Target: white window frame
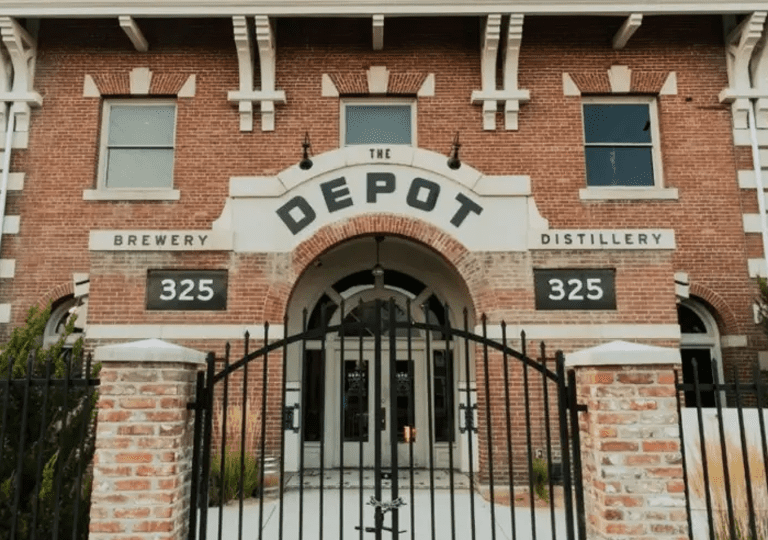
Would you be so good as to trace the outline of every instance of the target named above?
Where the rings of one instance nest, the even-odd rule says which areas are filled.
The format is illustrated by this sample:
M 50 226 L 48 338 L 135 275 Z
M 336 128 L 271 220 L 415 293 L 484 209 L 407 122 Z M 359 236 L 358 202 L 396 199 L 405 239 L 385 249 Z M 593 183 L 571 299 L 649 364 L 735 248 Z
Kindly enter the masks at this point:
M 380 99 L 362 98 L 345 98 L 340 100 L 340 124 L 339 128 L 341 148 L 358 146 L 363 147 L 367 145 L 346 145 L 346 107 L 349 105 L 362 106 L 360 105 L 379 106 L 398 106 L 409 105 L 411 108 L 411 147 L 417 147 L 417 103 L 415 98 L 384 98 Z M 389 146 L 388 144 L 372 144 L 369 146 Z M 409 146 L 401 144 L 393 144 L 391 146 Z
M 585 150 L 588 146 L 586 139 L 586 124 L 584 116 L 584 105 L 595 104 L 603 104 L 607 105 L 616 104 L 648 104 L 651 135 L 651 145 L 654 185 L 641 187 L 629 186 L 587 186 L 586 156 L 585 160 L 585 188 L 580 189 L 579 194 L 581 200 L 615 200 L 638 199 L 678 199 L 678 190 L 674 188 L 665 188 L 664 184 L 657 99 L 653 96 L 588 96 L 582 98 L 580 106 L 582 121 L 582 146 Z M 647 147 L 643 144 L 638 146 Z
M 157 200 L 179 200 L 180 196 L 179 190 L 173 187 L 153 188 L 144 187 L 128 188 L 110 188 L 106 186 L 106 177 L 108 146 L 110 111 L 113 106 L 132 106 L 136 107 L 149 106 L 174 106 L 173 137 L 173 150 L 175 163 L 176 142 L 175 142 L 178 114 L 178 105 L 176 100 L 170 99 L 110 99 L 104 100 L 103 105 L 98 165 L 97 189 L 84 190 L 83 200 L 134 200 L 138 201 Z

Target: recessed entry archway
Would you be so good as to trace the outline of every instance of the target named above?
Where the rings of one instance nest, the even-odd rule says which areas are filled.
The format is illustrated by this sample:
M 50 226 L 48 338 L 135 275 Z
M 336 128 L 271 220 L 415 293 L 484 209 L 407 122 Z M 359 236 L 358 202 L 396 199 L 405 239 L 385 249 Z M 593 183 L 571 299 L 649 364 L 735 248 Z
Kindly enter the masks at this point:
M 470 377 L 475 376 L 471 353 L 466 355 L 460 340 L 445 339 L 439 331 L 428 336 L 416 329 L 409 336 L 401 328 L 394 337 L 388 334 L 389 301 L 393 302 L 396 319 L 409 317 L 418 322 L 449 323 L 454 327 L 463 327 L 466 308 L 468 329 L 474 328 L 474 306 L 466 284 L 452 265 L 430 247 L 403 237 L 370 235 L 353 238 L 332 247 L 308 265 L 293 289 L 287 308 L 289 336 L 301 332 L 304 324 L 309 328 L 346 323 L 351 329 L 328 334 L 325 338 L 289 348 L 286 363 L 288 384 L 286 402 L 300 402 L 300 420 L 303 425 L 305 467 L 320 466 L 321 441 L 333 441 L 323 453 L 324 467 L 372 465 L 375 454 L 372 420 L 374 407 L 381 407 L 390 419 L 390 408 L 396 408 L 397 428 L 383 431 L 404 443 L 408 433 L 415 428 L 414 467 L 428 467 L 428 451 L 433 447 L 437 467 L 449 467 L 449 444 L 455 449 L 453 466 L 458 468 L 465 456 L 460 455 L 457 415 L 460 389 L 466 388 L 465 357 L 470 361 Z M 381 320 L 382 351 L 380 403 L 374 403 L 375 320 Z M 409 462 L 409 446 L 402 443 L 398 460 L 401 467 Z M 396 391 L 389 393 L 390 370 L 395 370 Z M 380 319 L 376 319 L 376 305 L 381 309 Z M 392 458 L 385 452 L 385 462 Z M 389 439 L 382 442 L 389 447 Z

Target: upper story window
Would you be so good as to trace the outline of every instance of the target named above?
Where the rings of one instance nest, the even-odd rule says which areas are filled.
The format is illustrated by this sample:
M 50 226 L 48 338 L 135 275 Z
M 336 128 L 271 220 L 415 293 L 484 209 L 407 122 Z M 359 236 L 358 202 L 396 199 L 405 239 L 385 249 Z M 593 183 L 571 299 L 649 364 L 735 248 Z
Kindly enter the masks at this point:
M 150 200 L 179 199 L 178 191 L 173 189 L 173 173 L 176 109 L 175 102 L 164 100 L 106 100 L 104 106 L 99 162 L 98 186 L 96 190 L 90 190 L 85 193 L 85 199 L 146 199 Z
M 663 183 L 659 139 L 659 126 L 656 101 L 653 97 L 614 97 L 586 98 L 583 103 L 583 116 L 587 190 L 582 190 L 582 199 L 605 198 L 677 198 L 677 190 L 663 190 Z
M 416 145 L 415 120 L 416 109 L 414 100 L 390 100 L 382 101 L 360 100 L 344 100 L 341 104 L 341 118 L 342 146 L 379 144 L 384 145 Z

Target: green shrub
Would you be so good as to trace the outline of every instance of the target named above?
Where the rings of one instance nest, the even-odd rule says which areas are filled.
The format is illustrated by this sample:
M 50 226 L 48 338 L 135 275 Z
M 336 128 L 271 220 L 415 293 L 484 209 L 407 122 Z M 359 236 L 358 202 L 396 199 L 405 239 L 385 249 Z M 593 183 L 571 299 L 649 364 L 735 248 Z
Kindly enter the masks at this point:
M 8 538 L 13 517 L 12 510 L 18 490 L 19 501 L 15 514 L 17 525 L 14 540 L 25 540 L 35 534 L 38 539 L 54 537 L 54 516 L 57 510 L 56 495 L 58 490 L 58 532 L 60 538 L 72 538 L 72 532 L 76 525 L 79 539 L 87 538 L 90 504 L 90 486 L 89 465 L 93 457 L 95 438 L 96 392 L 89 399 L 87 387 L 70 387 L 66 393 L 63 386 L 51 386 L 45 402 L 44 386 L 32 386 L 29 391 L 23 449 L 19 445 L 22 432 L 24 387 L 13 385 L 6 395 L 0 389 L 0 414 L 6 398 L 8 404 L 0 465 L 0 538 Z M 74 318 L 69 321 L 61 338 L 50 347 L 41 347 L 44 328 L 50 316 L 50 305 L 45 309 L 30 309 L 24 326 L 15 329 L 0 353 L 0 379 L 7 379 L 10 370 L 13 378 L 25 378 L 29 370 L 32 378 L 44 378 L 49 363 L 52 378 L 62 378 L 67 376 L 67 358 L 71 358 L 71 376 L 81 378 L 85 368 L 82 361 L 82 340 L 77 341 L 71 351 L 65 347 L 66 338 L 73 332 Z M 97 377 L 99 366 L 92 368 L 91 377 Z M 34 532 L 31 525 L 35 511 L 37 518 Z M 21 455 L 21 476 L 17 474 Z M 78 471 L 81 476 L 78 491 Z M 38 458 L 41 470 L 38 475 Z M 80 439 L 84 430 L 85 440 Z
M 538 498 L 547 502 L 549 501 L 548 480 L 548 471 L 547 462 L 541 458 L 537 458 L 532 461 L 533 467 L 534 490 Z
M 218 506 L 221 502 L 226 503 L 240 496 L 241 483 L 243 487 L 243 497 L 247 498 L 252 496 L 258 487 L 258 463 L 256 457 L 248 453 L 245 454 L 243 473 L 241 476 L 241 455 L 239 450 L 229 449 L 225 452 L 223 483 L 221 472 L 221 454 L 214 454 L 211 460 L 209 495 L 209 506 Z

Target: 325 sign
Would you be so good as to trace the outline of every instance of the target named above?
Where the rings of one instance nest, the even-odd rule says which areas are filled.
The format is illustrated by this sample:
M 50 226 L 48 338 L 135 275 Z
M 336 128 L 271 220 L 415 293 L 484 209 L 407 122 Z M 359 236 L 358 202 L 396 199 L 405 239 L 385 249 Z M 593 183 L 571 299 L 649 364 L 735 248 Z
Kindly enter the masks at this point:
M 147 281 L 147 310 L 226 310 L 227 294 L 227 270 L 195 270 L 179 271 L 149 270 Z
M 560 269 L 554 270 L 534 269 L 536 310 L 601 310 L 616 309 L 615 288 L 615 269 Z

